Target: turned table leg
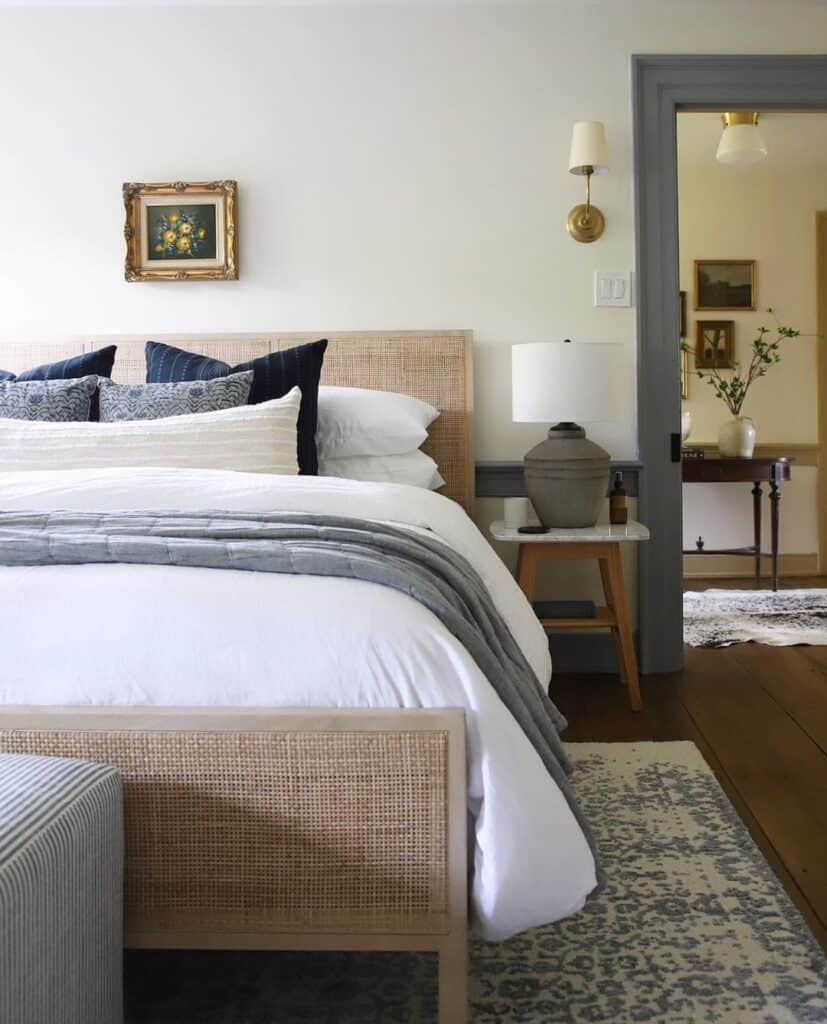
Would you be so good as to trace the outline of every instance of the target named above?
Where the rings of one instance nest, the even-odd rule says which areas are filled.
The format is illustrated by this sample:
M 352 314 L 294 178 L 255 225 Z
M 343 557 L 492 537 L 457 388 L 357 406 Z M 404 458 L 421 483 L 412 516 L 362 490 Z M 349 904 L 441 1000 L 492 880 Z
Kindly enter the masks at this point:
M 772 480 L 770 484 L 771 522 L 772 580 L 772 590 L 777 592 L 779 580 L 779 509 L 781 496 L 779 487 L 776 481 Z
M 754 537 L 755 557 L 754 561 L 755 569 L 755 584 L 760 587 L 761 573 L 761 536 L 762 518 L 761 499 L 763 492 L 759 481 L 755 481 L 752 491 L 753 499 L 754 529 Z

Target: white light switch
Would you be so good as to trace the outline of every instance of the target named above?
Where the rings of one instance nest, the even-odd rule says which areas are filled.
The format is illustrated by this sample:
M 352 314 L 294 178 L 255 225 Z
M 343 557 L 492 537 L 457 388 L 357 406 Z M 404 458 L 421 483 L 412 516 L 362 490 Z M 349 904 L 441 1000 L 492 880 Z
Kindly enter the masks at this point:
M 631 307 L 631 272 L 602 272 L 596 271 L 594 275 L 594 306 L 599 307 Z

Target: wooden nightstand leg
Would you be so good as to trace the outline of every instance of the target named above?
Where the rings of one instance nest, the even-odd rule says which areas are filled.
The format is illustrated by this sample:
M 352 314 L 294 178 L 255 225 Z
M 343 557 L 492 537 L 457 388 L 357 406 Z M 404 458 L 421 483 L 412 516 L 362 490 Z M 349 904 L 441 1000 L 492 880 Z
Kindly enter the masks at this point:
M 606 606 L 616 615 L 614 596 L 609 565 L 609 559 L 608 554 L 597 558 L 600 571 Z M 628 677 L 617 628 L 612 628 L 611 633 L 616 648 L 619 678 L 621 685 L 628 687 Z
M 617 624 L 612 631 L 615 637 L 621 676 L 628 688 L 630 703 L 633 710 L 640 710 L 642 706 L 636 657 L 627 602 L 626 598 L 619 545 L 614 542 L 608 546 L 607 572 L 608 582 L 607 601 L 613 609 Z M 604 588 L 607 581 L 604 576 Z M 601 558 L 601 573 L 603 563 Z
M 530 603 L 532 602 L 536 576 L 537 558 L 537 546 L 529 544 L 519 544 L 516 577 L 518 585 Z

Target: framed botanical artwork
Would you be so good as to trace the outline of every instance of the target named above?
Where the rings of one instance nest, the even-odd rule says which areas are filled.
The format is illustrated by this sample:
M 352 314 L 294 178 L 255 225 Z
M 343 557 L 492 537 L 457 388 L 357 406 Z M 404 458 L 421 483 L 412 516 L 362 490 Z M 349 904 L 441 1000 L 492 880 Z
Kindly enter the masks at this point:
M 232 280 L 238 277 L 236 208 L 237 204 L 237 182 L 229 180 L 211 182 L 146 184 L 133 182 L 123 184 L 126 248 L 125 277 L 128 282 L 155 280 Z
M 680 383 L 681 387 L 680 394 L 681 399 L 684 400 L 689 397 L 689 375 L 688 352 L 681 346 L 680 357 L 681 362 L 680 367 Z
M 731 367 L 734 359 L 734 321 L 696 321 L 695 368 L 700 369 L 726 369 Z
M 680 357 L 680 381 L 681 387 L 680 394 L 682 399 L 688 399 L 689 383 L 688 353 L 683 347 L 683 342 L 687 335 L 686 291 L 679 291 L 679 345 L 681 346 Z
M 754 260 L 696 260 L 694 264 L 695 270 L 695 310 L 754 310 L 756 301 L 755 274 L 756 264 Z

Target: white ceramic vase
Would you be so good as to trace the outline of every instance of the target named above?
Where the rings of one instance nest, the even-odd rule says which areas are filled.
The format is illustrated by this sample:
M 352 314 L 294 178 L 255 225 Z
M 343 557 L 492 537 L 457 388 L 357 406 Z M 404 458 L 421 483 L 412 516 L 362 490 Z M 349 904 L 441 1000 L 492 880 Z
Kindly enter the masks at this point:
M 688 410 L 681 410 L 681 438 L 682 442 L 685 442 L 691 434 L 692 422 L 691 412 Z
M 754 423 L 749 417 L 737 416 L 724 423 L 719 429 L 718 444 L 721 457 L 729 458 L 749 458 L 753 456 L 756 434 L 756 429 Z

